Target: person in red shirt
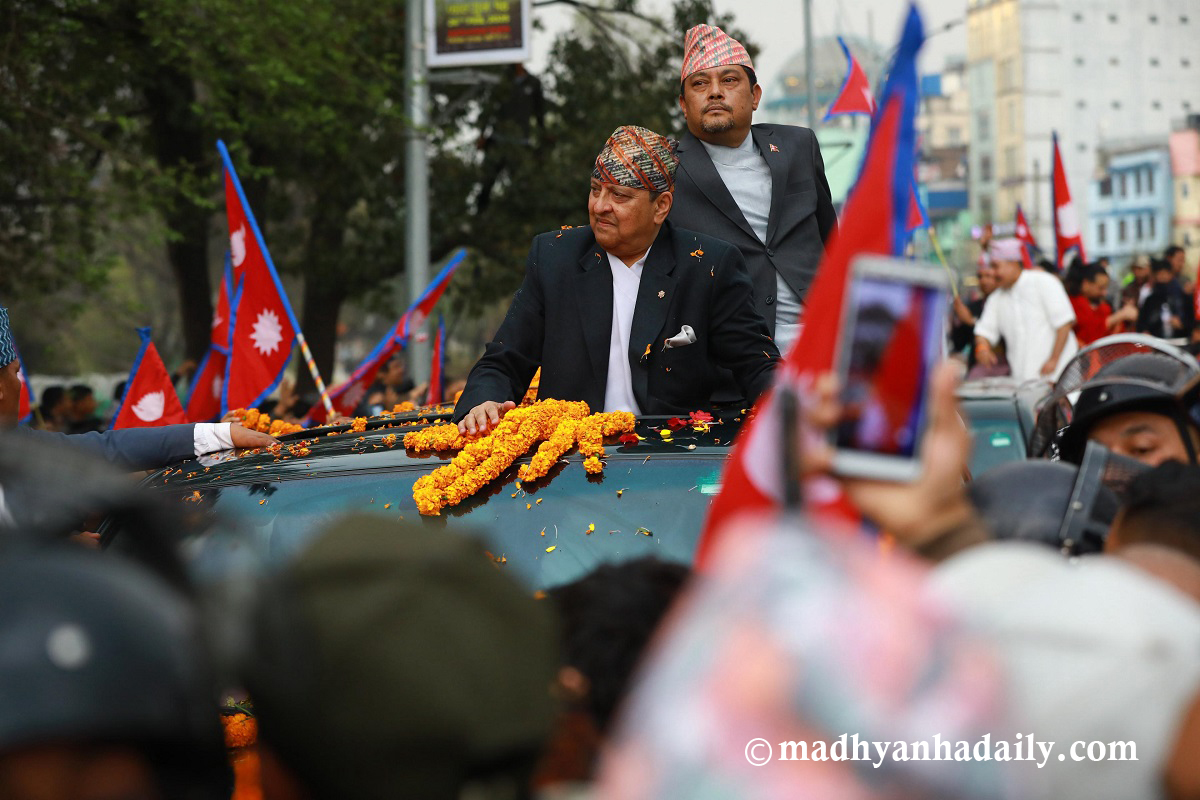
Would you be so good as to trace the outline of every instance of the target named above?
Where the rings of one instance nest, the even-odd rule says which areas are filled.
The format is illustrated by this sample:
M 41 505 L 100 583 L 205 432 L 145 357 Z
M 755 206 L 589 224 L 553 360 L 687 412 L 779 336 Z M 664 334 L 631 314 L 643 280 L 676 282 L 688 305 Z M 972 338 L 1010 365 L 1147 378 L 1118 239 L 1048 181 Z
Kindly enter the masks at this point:
M 1125 305 L 1115 313 L 1106 299 L 1110 281 L 1107 271 L 1100 264 L 1090 264 L 1084 270 L 1078 293 L 1070 298 L 1076 317 L 1074 331 L 1081 347 L 1117 331 L 1123 322 L 1135 321 L 1137 317 L 1137 307 Z

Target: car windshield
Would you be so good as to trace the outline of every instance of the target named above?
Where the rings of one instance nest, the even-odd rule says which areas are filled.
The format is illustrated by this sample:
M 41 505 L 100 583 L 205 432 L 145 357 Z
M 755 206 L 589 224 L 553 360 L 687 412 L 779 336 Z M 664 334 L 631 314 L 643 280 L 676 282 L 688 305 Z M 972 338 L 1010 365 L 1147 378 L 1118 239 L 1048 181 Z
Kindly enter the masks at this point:
M 1025 459 L 1026 451 L 1022 429 L 1017 419 L 971 415 L 969 421 L 973 442 L 970 461 L 970 471 L 973 476 L 978 476 L 995 466 Z
M 650 458 L 635 454 L 610 456 L 602 476 L 588 476 L 577 457 L 559 464 L 546 479 L 530 486 L 517 487 L 516 465 L 477 495 L 438 517 L 421 517 L 412 498 L 412 483 L 430 467 L 420 463 L 388 471 L 318 473 L 300 480 L 288 479 L 183 492 L 177 495 L 203 514 L 236 520 L 240 533 L 235 540 L 199 537 L 192 545 L 203 572 L 207 561 L 218 575 L 224 570 L 217 564 L 231 547 L 243 548 L 248 539 L 259 563 L 269 569 L 290 560 L 323 527 L 347 512 L 377 513 L 422 524 L 432 533 L 448 528 L 477 536 L 500 567 L 513 570 L 530 587 L 546 588 L 574 580 L 603 563 L 651 555 L 667 560 L 690 564 L 710 501 L 719 488 L 724 454 L 656 455 Z

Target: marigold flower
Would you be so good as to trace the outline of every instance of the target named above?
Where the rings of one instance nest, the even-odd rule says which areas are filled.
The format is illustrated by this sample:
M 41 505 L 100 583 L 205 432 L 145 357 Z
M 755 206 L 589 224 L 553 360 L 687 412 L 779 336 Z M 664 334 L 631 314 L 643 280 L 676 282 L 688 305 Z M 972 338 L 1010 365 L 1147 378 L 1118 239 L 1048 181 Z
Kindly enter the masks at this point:
M 222 716 L 223 727 L 226 747 L 231 748 L 247 747 L 255 743 L 257 738 L 257 719 L 241 712 L 235 714 Z

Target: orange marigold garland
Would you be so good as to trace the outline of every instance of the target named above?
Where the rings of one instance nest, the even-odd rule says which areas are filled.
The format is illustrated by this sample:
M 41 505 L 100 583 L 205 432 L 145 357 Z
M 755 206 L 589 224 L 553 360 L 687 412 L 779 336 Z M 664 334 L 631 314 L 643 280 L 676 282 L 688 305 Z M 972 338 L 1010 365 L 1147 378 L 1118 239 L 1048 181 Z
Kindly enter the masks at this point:
M 306 430 L 300 425 L 286 422 L 278 419 L 274 420 L 268 415 L 262 413 L 256 409 L 246 409 L 242 408 L 230 412 L 231 417 L 248 429 L 255 430 L 275 436 L 279 436 Z
M 255 743 L 257 736 L 257 723 L 254 717 L 240 711 L 236 713 L 224 715 L 222 717 L 226 747 L 231 748 L 245 747 Z
M 569 418 L 561 421 L 551 436 L 541 444 L 528 465 L 523 465 L 518 472 L 518 479 L 522 481 L 531 481 L 545 476 L 553 466 L 576 442 L 576 432 L 579 425 L 579 418 Z
M 589 415 L 587 403 L 555 400 L 543 400 L 509 411 L 492 432 L 482 438 L 460 436 L 455 425 L 436 426 L 423 431 L 406 434 L 404 441 L 406 447 L 437 450 L 458 449 L 459 453 L 452 461 L 417 480 L 413 488 L 414 499 L 421 515 L 437 515 L 444 508 L 458 504 L 497 477 L 538 441 L 543 442 L 530 465 L 523 466 L 518 474 L 519 480 L 531 480 L 544 476 L 563 453 L 577 442 L 585 458 L 585 469 L 594 474 L 602 471 L 603 436 L 633 430 L 635 417 L 627 412 Z

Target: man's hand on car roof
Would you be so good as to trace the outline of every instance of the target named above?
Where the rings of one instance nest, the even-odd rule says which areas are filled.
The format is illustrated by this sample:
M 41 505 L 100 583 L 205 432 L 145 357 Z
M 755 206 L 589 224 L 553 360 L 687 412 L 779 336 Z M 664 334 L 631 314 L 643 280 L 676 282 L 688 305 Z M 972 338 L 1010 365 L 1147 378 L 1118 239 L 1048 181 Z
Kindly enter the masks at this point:
M 502 403 L 497 403 L 493 401 L 486 401 L 471 409 L 458 425 L 460 433 L 466 434 L 485 433 L 496 426 L 505 414 L 517 406 L 513 401 L 506 401 Z
M 234 447 L 238 449 L 248 449 L 269 447 L 279 442 L 276 438 L 267 434 L 245 428 L 236 421 L 230 424 L 230 434 Z

